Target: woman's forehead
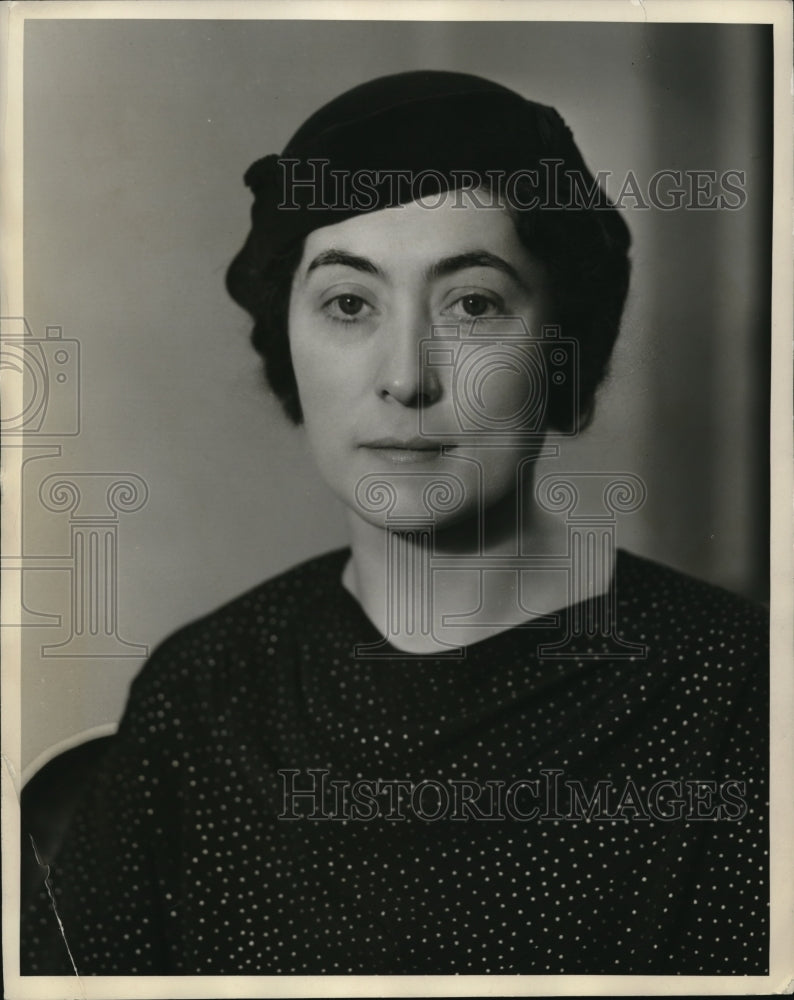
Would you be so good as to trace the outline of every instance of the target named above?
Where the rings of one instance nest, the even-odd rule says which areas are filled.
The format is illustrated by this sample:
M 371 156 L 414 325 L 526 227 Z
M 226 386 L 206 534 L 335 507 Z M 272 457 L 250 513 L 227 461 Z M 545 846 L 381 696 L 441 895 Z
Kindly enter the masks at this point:
M 529 263 L 530 255 L 520 241 L 511 215 L 504 207 L 484 205 L 473 200 L 467 191 L 447 191 L 426 199 L 367 213 L 313 230 L 306 238 L 302 264 L 303 269 L 309 270 L 318 257 L 332 249 L 358 254 L 377 262 L 419 266 L 429 260 L 482 249 L 511 258 L 517 267 Z

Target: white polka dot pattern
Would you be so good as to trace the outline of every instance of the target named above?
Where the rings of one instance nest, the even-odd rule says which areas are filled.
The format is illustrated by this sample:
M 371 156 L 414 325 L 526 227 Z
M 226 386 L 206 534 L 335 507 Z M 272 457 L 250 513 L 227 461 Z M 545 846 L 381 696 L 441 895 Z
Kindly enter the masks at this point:
M 647 659 L 584 658 L 594 647 L 580 639 L 582 659 L 538 659 L 537 645 L 559 639 L 565 626 L 510 630 L 469 647 L 463 661 L 435 658 L 355 659 L 354 644 L 377 641 L 377 633 L 339 581 L 347 549 L 305 563 L 175 634 L 160 647 L 134 682 L 120 732 L 51 876 L 58 908 L 80 974 L 300 974 L 483 973 L 764 974 L 768 962 L 767 778 L 768 662 L 766 613 L 740 598 L 620 550 L 617 563 L 618 628 L 625 639 L 648 644 Z M 279 819 L 285 768 L 297 769 L 304 786 L 308 768 L 326 769 L 334 780 L 366 779 L 516 781 L 555 768 L 591 789 L 601 780 L 646 790 L 660 780 L 744 781 L 748 810 L 742 819 L 453 820 L 341 820 Z M 72 971 L 51 910 L 44 896 L 23 929 L 23 971 L 32 974 Z

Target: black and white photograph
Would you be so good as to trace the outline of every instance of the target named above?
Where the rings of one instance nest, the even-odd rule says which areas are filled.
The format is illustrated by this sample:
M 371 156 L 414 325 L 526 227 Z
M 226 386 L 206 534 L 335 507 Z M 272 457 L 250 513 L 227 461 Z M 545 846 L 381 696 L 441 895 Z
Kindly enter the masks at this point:
M 787 2 L 668 3 L 165 3 L 18 3 L 4 9 L 5 91 L 0 322 L 3 502 L 3 956 L 7 998 L 785 993 L 794 979 L 792 964 L 792 383 L 792 8 Z

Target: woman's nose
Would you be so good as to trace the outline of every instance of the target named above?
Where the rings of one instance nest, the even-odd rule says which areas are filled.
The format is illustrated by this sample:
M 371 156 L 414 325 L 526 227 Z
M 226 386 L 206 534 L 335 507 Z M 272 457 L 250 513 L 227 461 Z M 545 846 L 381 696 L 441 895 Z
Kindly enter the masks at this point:
M 432 405 L 440 398 L 442 389 L 438 371 L 428 362 L 431 331 L 431 320 L 422 312 L 417 312 L 381 330 L 381 356 L 376 377 L 376 391 L 379 397 L 387 401 L 392 400 L 408 407 L 420 407 Z

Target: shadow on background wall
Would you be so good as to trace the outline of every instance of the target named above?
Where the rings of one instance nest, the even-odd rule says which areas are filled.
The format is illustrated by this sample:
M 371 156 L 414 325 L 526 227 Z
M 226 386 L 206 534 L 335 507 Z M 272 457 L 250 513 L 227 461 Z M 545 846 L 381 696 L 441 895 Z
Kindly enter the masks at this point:
M 668 474 L 658 476 L 646 510 L 654 536 L 648 550 L 683 569 L 765 602 L 769 595 L 769 464 L 772 118 L 772 30 L 760 25 L 738 34 L 729 26 L 691 25 L 648 34 L 647 108 L 654 121 L 655 160 L 671 169 L 745 170 L 747 203 L 739 212 L 655 213 L 648 246 L 653 278 L 648 291 L 649 340 L 659 359 L 648 403 L 648 440 L 659 446 L 658 461 Z M 678 65 L 676 104 L 662 103 L 670 91 L 669 66 Z

